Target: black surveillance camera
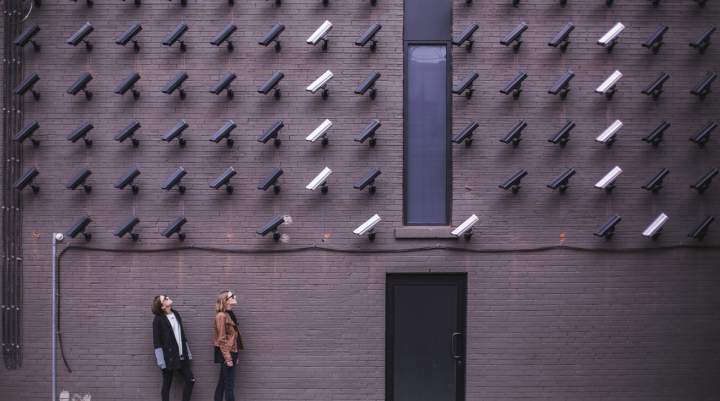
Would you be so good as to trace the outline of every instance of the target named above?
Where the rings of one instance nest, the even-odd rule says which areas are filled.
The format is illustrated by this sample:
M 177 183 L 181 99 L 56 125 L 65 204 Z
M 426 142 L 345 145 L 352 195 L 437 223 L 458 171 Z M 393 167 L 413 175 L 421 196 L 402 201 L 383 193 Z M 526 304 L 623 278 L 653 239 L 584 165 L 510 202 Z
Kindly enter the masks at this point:
M 548 139 L 548 141 L 561 147 L 565 147 L 567 143 L 570 139 L 570 134 L 572 130 L 577 125 L 572 121 L 568 121 L 554 136 Z
M 707 234 L 710 226 L 716 218 L 713 216 L 708 216 L 688 234 L 688 237 L 702 241 Z
M 564 53 L 567 49 L 570 43 L 569 37 L 571 33 L 575 28 L 574 24 L 568 21 L 563 27 L 547 44 L 552 47 L 558 48 Z
M 528 74 L 524 72 L 519 72 L 504 88 L 499 91 L 505 95 L 512 94 L 513 98 L 517 99 L 520 95 L 522 91 L 522 84 L 524 80 L 528 77 Z
M 180 185 L 183 177 L 188 173 L 183 167 L 179 167 L 173 174 L 166 179 L 161 188 L 168 191 L 172 190 L 176 185 L 180 193 L 183 195 L 187 187 Z
M 471 98 L 474 91 L 473 86 L 474 81 L 479 77 L 479 74 L 475 72 L 472 72 L 467 75 L 465 79 L 458 84 L 453 86 L 452 93 L 459 95 L 461 95 L 464 93 L 467 98 Z
M 376 90 L 375 85 L 377 81 L 381 76 L 381 74 L 377 72 L 371 72 L 368 76 L 355 90 L 356 94 L 363 95 L 369 90 L 370 92 L 369 97 L 374 100 L 376 96 Z
M 713 72 L 707 72 L 704 78 L 694 86 L 690 93 L 697 96 L 702 100 L 711 92 L 711 86 L 717 77 L 717 74 Z
M 232 99 L 234 95 L 232 90 L 230 88 L 230 84 L 235 80 L 236 76 L 234 73 L 226 73 L 221 80 L 217 82 L 214 86 L 210 88 L 210 93 L 217 94 L 215 95 L 220 95 L 223 91 L 227 90 L 227 97 Z
M 133 194 L 139 193 L 139 186 L 134 183 L 134 181 L 141 173 L 139 169 L 135 168 L 131 168 L 131 170 L 124 176 L 115 184 L 114 183 L 114 188 L 118 189 L 123 190 L 128 186 L 130 186 Z
M 667 26 L 660 24 L 656 29 L 654 33 L 642 44 L 642 46 L 651 50 L 655 54 L 659 53 L 660 48 L 664 43 L 663 39 L 665 33 L 670 29 Z
M 116 39 L 115 43 L 122 46 L 126 46 L 132 40 L 134 50 L 136 53 L 140 51 L 140 46 L 138 42 L 134 38 L 138 33 L 142 31 L 142 26 L 137 23 L 132 25 L 122 34 Z
M 121 95 L 123 95 L 129 90 L 131 90 L 134 99 L 137 100 L 140 96 L 140 92 L 134 88 L 135 84 L 140 80 L 141 76 L 135 72 L 133 72 L 114 89 L 114 93 Z
M 276 87 L 283 78 L 284 78 L 284 74 L 281 72 L 275 72 L 268 81 L 266 81 L 263 85 L 258 88 L 258 93 L 267 95 L 270 91 L 274 91 L 274 95 L 275 99 L 280 99 L 281 95 L 280 89 Z
M 454 137 L 452 139 L 453 143 L 459 144 L 464 142 L 466 146 L 471 146 L 473 139 L 473 134 L 476 129 L 479 128 L 479 123 L 472 121 L 462 130 Z
M 361 131 L 359 135 L 354 138 L 354 141 L 362 143 L 369 139 L 369 144 L 371 147 L 376 145 L 376 131 L 381 125 L 380 120 L 374 119 Z
M 175 127 L 166 133 L 160 140 L 170 143 L 175 139 L 177 139 L 180 147 L 185 147 L 186 143 L 185 139 L 182 137 L 182 133 L 190 126 L 185 120 L 181 120 L 181 121 L 177 123 Z
M 88 52 L 92 51 L 93 45 L 87 40 L 87 36 L 92 32 L 93 32 L 94 28 L 89 22 L 86 22 L 81 28 L 70 37 L 66 41 L 66 43 L 73 46 L 77 46 L 80 42 L 84 42 Z
M 515 52 L 519 51 L 519 49 L 522 43 L 522 35 L 524 31 L 528 29 L 528 25 L 526 22 L 522 22 L 518 25 L 508 34 L 499 42 L 505 46 L 510 46 L 512 45 Z
M 464 45 L 467 51 L 470 52 L 474 43 L 472 39 L 473 34 L 479 29 L 479 24 L 472 24 L 467 27 L 457 36 L 453 37 L 452 41 L 453 45 L 460 47 Z
M 137 241 L 139 238 L 139 234 L 133 232 L 134 227 L 140 222 L 139 218 L 135 217 L 131 217 L 129 221 L 128 221 L 119 228 L 112 233 L 120 239 L 128 233 L 133 241 Z
M 41 188 L 37 185 L 33 184 L 34 179 L 39 175 L 39 171 L 35 168 L 30 168 L 21 176 L 14 182 L 14 186 L 16 190 L 21 191 L 29 185 L 34 193 L 38 193 Z
M 550 89 L 547 93 L 554 95 L 559 95 L 562 100 L 566 98 L 570 90 L 569 85 L 575 74 L 572 70 L 567 70 L 560 78 Z
M 706 126 L 701 129 L 698 133 L 689 139 L 691 141 L 695 143 L 702 148 L 709 141 L 711 133 L 718 127 L 718 124 L 712 121 L 710 121 Z
M 40 51 L 41 46 L 33 39 L 40 31 L 40 27 L 36 24 L 33 23 L 26 27 L 22 32 L 15 40 L 14 43 L 16 46 L 23 47 L 28 43 L 32 43 L 34 51 L 36 52 Z
M 187 223 L 187 219 L 184 217 L 179 217 L 164 230 L 161 233 L 161 235 L 169 239 L 172 235 L 177 234 L 180 241 L 184 240 L 186 236 L 185 234 L 181 232 L 183 225 Z
M 564 193 L 567 189 L 569 185 L 569 181 L 571 177 L 573 177 L 576 173 L 575 169 L 571 168 L 562 173 L 547 185 L 547 187 L 553 190 L 557 190 L 561 193 Z
M 594 233 L 594 235 L 608 240 L 611 239 L 615 232 L 616 227 L 618 223 L 620 223 L 622 219 L 619 215 L 614 215 Z
M 14 137 L 14 141 L 22 143 L 29 138 L 34 147 L 38 147 L 40 145 L 40 141 L 31 137 L 40 127 L 39 122 L 32 120 L 27 123 Z
M 275 46 L 274 47 L 277 53 L 281 50 L 281 44 L 278 38 L 280 34 L 285 30 L 285 26 L 281 24 L 275 24 L 271 29 L 266 35 L 262 37 L 258 44 L 267 47 L 270 43 L 275 42 Z
M 92 92 L 87 89 L 88 84 L 93 78 L 91 74 L 86 72 L 81 75 L 73 84 L 70 88 L 67 89 L 67 93 L 74 96 L 81 91 L 84 92 L 85 96 L 87 100 L 91 100 L 93 95 Z
M 187 48 L 184 42 L 180 39 L 189 28 L 187 24 L 181 22 L 181 23 L 177 25 L 175 29 L 163 40 L 162 45 L 170 47 L 175 43 L 179 41 L 180 45 L 181 52 L 185 52 Z
M 711 27 L 694 40 L 688 44 L 689 46 L 697 49 L 701 55 L 703 54 L 709 46 L 710 44 L 711 35 L 716 31 L 717 27 Z
M 500 139 L 500 142 L 507 144 L 512 144 L 514 148 L 518 146 L 522 139 L 522 131 L 527 127 L 527 123 L 523 120 L 519 121 L 506 135 L 503 139 Z
M 188 78 L 188 74 L 185 72 L 179 72 L 174 79 L 170 80 L 163 88 L 161 92 L 170 95 L 177 89 L 179 93 L 180 99 L 185 99 L 187 93 L 182 89 L 182 85 Z
M 71 238 L 75 238 L 77 235 L 82 233 L 86 241 L 90 241 L 91 237 L 92 237 L 91 233 L 87 232 L 87 227 L 92 221 L 89 216 L 84 216 L 75 223 L 65 234 Z
M 271 174 L 264 178 L 257 187 L 258 191 L 259 190 L 267 191 L 270 187 L 273 187 L 273 193 L 278 194 L 281 188 L 278 182 L 279 177 L 283 174 L 283 170 L 276 167 L 271 173 Z
M 521 186 L 521 181 L 528 173 L 525 169 L 520 169 L 505 181 L 498 186 L 504 190 L 510 190 L 514 193 L 518 192 Z
M 134 147 L 139 147 L 139 140 L 133 137 L 135 133 L 140 127 L 141 129 L 141 125 L 137 120 L 133 120 L 129 125 L 116 135 L 115 134 L 114 140 L 123 143 L 126 139 L 130 138 Z
M 670 79 L 670 75 L 664 72 L 662 72 L 651 84 L 641 91 L 641 93 L 653 97 L 656 101 L 663 92 L 663 86 L 666 81 Z
M 14 92 L 17 96 L 22 96 L 29 91 L 33 94 L 33 96 L 36 101 L 40 99 L 40 93 L 34 90 L 34 85 L 41 79 L 37 73 L 33 73 L 26 77 L 15 87 Z
M 228 24 L 225 28 L 214 37 L 210 43 L 211 44 L 219 47 L 222 43 L 227 41 L 227 48 L 228 52 L 232 52 L 234 49 L 233 43 L 228 38 L 237 30 L 237 26 L 233 24 Z
M 217 190 L 224 186 L 227 194 L 231 194 L 233 191 L 233 186 L 230 185 L 230 179 L 236 175 L 237 173 L 233 167 L 228 167 L 221 175 L 209 183 L 210 188 Z
M 379 169 L 373 168 L 368 171 L 368 173 L 357 181 L 353 186 L 356 189 L 362 191 L 364 188 L 369 186 L 368 193 L 374 194 L 376 191 L 375 179 L 382 173 Z
M 645 182 L 641 187 L 642 189 L 656 193 L 662 189 L 663 185 L 663 181 L 670 172 L 667 168 L 662 168 L 661 170 Z
M 284 126 L 283 120 L 278 120 L 268 129 L 261 135 L 257 139 L 257 141 L 263 143 L 263 144 L 267 143 L 270 139 L 274 139 L 274 146 L 279 147 L 282 141 L 278 137 L 279 132 Z
M 66 186 L 66 188 L 70 190 L 75 190 L 81 185 L 86 193 L 90 193 L 92 189 L 92 186 L 86 183 L 87 180 L 92 173 L 92 171 L 86 168 L 80 171 L 74 178 L 70 180 Z
M 666 121 L 662 121 L 649 135 L 641 139 L 644 141 L 654 146 L 658 146 L 663 140 L 664 134 L 667 129 L 672 125 Z
M 227 148 L 233 148 L 234 140 L 230 136 L 231 132 L 237 127 L 236 123 L 232 120 L 229 120 L 226 124 L 217 131 L 210 139 L 211 142 L 218 143 L 222 141 L 222 140 L 226 140 Z
M 712 168 L 695 182 L 695 183 L 691 185 L 691 188 L 695 189 L 701 194 L 705 192 L 710 186 L 713 180 L 720 172 L 717 168 Z
M 284 216 L 278 216 L 262 227 L 255 232 L 259 235 L 264 236 L 270 233 L 273 233 L 273 239 L 277 242 L 280 238 L 280 234 L 278 231 L 279 226 L 286 222 Z
M 357 46 L 364 47 L 368 42 L 372 42 L 370 46 L 371 51 L 375 52 L 377 45 L 377 41 L 375 38 L 376 35 L 382 27 L 380 24 L 375 23 L 370 26 L 364 34 L 357 39 L 354 43 Z
M 85 143 L 86 147 L 91 147 L 93 142 L 92 140 L 88 138 L 88 133 L 95 127 L 89 122 L 85 122 L 85 123 L 70 133 L 66 138 L 69 141 L 73 143 L 77 142 L 78 140 L 83 139 L 84 143 Z

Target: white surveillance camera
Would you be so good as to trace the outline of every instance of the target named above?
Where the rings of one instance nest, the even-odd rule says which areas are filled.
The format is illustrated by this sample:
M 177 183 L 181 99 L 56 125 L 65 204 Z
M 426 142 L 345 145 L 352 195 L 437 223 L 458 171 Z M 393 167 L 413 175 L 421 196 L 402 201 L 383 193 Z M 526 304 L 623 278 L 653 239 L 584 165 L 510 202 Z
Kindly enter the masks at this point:
M 329 81 L 333 78 L 333 73 L 329 70 L 324 73 L 308 86 L 307 85 L 306 90 L 314 94 L 320 89 L 325 87 Z
M 332 173 L 332 169 L 325 167 L 305 188 L 313 191 L 317 189 L 322 187 L 323 193 L 327 192 L 326 182 L 328 178 Z
M 595 140 L 598 142 L 608 145 L 615 141 L 617 133 L 623 126 L 623 124 L 620 120 L 616 120 L 599 135 Z
M 374 228 L 381 220 L 380 215 L 376 214 L 354 230 L 353 233 L 360 236 L 367 234 L 372 241 L 375 235 Z
M 623 74 L 619 70 L 615 70 L 600 86 L 598 86 L 595 92 L 608 96 L 612 96 L 615 91 L 615 87 L 618 81 L 622 78 Z
M 329 21 L 327 20 L 321 24 L 316 30 L 316 31 L 311 34 L 306 41 L 308 44 L 315 45 L 321 40 L 325 39 L 325 38 L 334 25 Z
M 327 144 L 327 133 L 329 129 L 332 125 L 332 122 L 328 119 L 327 119 L 322 123 L 305 138 L 306 141 L 313 142 L 320 138 L 323 138 L 323 144 Z
M 615 45 L 620 34 L 626 28 L 622 23 L 618 22 L 618 23 L 614 25 L 611 29 L 600 38 L 597 43 L 602 46 L 606 48 L 610 51 L 614 45 Z
M 623 171 L 619 166 L 616 166 L 612 169 L 602 178 L 594 185 L 596 188 L 608 190 L 608 191 L 612 189 L 617 178 Z
M 452 236 L 459 237 L 464 235 L 467 239 L 472 233 L 472 228 L 479 220 L 476 214 L 472 214 L 472 215 L 451 232 Z
M 646 237 L 657 238 L 661 232 L 664 225 L 670 218 L 664 213 L 660 213 L 652 223 L 643 231 L 642 235 Z

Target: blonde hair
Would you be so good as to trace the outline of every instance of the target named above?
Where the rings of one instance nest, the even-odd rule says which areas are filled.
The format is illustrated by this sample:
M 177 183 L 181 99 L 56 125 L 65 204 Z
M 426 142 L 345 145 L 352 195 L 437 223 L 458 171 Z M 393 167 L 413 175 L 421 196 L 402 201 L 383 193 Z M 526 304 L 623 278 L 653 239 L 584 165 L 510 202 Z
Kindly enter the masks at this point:
M 226 312 L 227 310 L 227 301 L 230 299 L 229 294 L 232 295 L 232 291 L 228 290 L 226 290 L 219 293 L 216 300 L 216 311 L 217 313 L 222 312 Z

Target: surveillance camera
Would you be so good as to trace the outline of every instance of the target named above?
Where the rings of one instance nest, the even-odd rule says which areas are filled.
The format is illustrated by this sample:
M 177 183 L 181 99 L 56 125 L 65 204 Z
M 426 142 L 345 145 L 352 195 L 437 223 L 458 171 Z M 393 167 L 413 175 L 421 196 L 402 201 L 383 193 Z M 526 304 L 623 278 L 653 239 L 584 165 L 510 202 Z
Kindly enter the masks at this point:
M 277 168 L 272 171 L 270 175 L 264 178 L 257 187 L 258 191 L 259 190 L 267 191 L 270 187 L 273 187 L 273 192 L 276 194 L 280 192 L 280 185 L 277 183 L 279 178 L 283 173 L 282 169 Z
M 614 168 L 610 170 L 607 174 L 594 184 L 595 188 L 602 189 L 609 193 L 614 189 L 616 180 L 623 171 L 619 166 L 615 166 Z
M 177 234 L 180 241 L 184 241 L 186 234 L 181 232 L 183 225 L 187 223 L 187 219 L 184 217 L 178 217 L 174 222 L 161 232 L 161 235 L 169 239 L 173 234 Z
M 608 127 L 595 139 L 596 141 L 607 145 L 607 146 L 611 146 L 616 140 L 618 131 L 623 127 L 623 123 L 619 120 L 617 120 Z
M 559 48 L 564 53 L 567 49 L 570 43 L 569 36 L 570 38 L 570 34 L 575 28 L 574 24 L 568 21 L 563 27 L 551 40 L 548 45 L 552 47 Z
M 331 22 L 326 20 L 317 28 L 315 32 L 309 36 L 306 42 L 314 46 L 321 41 L 323 42 L 322 46 L 322 50 L 327 50 L 327 46 L 328 42 L 327 36 L 333 26 Z
M 352 231 L 358 236 L 368 234 L 368 237 L 372 242 L 375 238 L 376 233 L 375 231 L 375 227 L 381 220 L 380 215 L 376 214 Z
M 322 89 L 322 95 L 324 99 L 327 98 L 328 94 L 327 85 L 329 81 L 333 78 L 333 73 L 329 70 L 324 73 L 305 89 L 313 94 L 315 94 L 318 90 Z
M 86 193 L 90 193 L 92 189 L 92 186 L 86 183 L 87 179 L 92 173 L 92 171 L 86 168 L 80 171 L 74 178 L 70 180 L 66 186 L 67 189 L 73 190 L 77 189 L 81 185 Z
M 650 49 L 655 54 L 659 53 L 660 48 L 664 43 L 663 39 L 665 34 L 670 28 L 660 23 L 656 29 L 654 33 L 641 45 L 644 47 Z
M 522 131 L 527 127 L 527 123 L 523 120 L 519 121 L 506 135 L 503 139 L 500 139 L 500 142 L 507 144 L 512 144 L 514 148 L 518 146 L 522 139 Z
M 127 234 L 129 234 L 134 242 L 139 239 L 139 234 L 133 232 L 134 227 L 140 222 L 139 218 L 133 217 L 118 229 L 112 233 L 119 238 L 121 238 Z
M 185 147 L 186 143 L 185 139 L 182 136 L 183 131 L 187 129 L 190 125 L 184 120 L 182 120 L 177 123 L 175 127 L 166 133 L 161 139 L 161 140 L 169 143 L 173 141 L 174 139 L 178 139 L 179 147 Z
M 663 140 L 664 133 L 671 125 L 671 124 L 663 120 L 651 133 L 642 139 L 644 141 L 654 146 L 658 146 Z
M 180 48 L 181 52 L 186 52 L 186 46 L 184 42 L 180 39 L 189 28 L 187 24 L 182 22 L 177 25 L 175 29 L 163 40 L 162 45 L 170 47 L 176 42 L 180 41 Z
M 453 45 L 460 47 L 464 45 L 467 51 L 471 51 L 474 43 L 472 39 L 473 34 L 479 29 L 479 24 L 472 24 L 467 27 L 457 36 L 453 37 L 452 41 Z
M 717 27 L 711 27 L 694 40 L 688 44 L 689 46 L 698 49 L 699 53 L 703 54 L 710 44 L 710 39 L 712 34 L 716 31 Z
M 510 190 L 514 193 L 518 192 L 521 186 L 521 181 L 528 173 L 525 169 L 520 169 L 509 178 L 498 186 L 504 190 Z
M 601 85 L 596 88 L 595 92 L 601 94 L 605 95 L 609 99 L 611 99 L 613 95 L 616 91 L 616 86 L 619 80 L 622 78 L 623 74 L 619 71 L 615 70 Z
M 130 89 L 134 99 L 137 100 L 140 96 L 140 92 L 134 88 L 135 84 L 140 80 L 141 76 L 136 72 L 132 72 L 129 76 L 118 85 L 114 90 L 114 94 L 124 95 Z
M 172 190 L 176 186 L 178 186 L 178 190 L 182 195 L 185 191 L 187 187 L 180 185 L 182 179 L 187 173 L 183 167 L 179 167 L 173 174 L 166 179 L 161 188 L 168 191 Z
M 40 141 L 36 139 L 32 138 L 32 134 L 40 128 L 39 122 L 32 120 L 27 123 L 14 137 L 14 142 L 22 143 L 29 138 L 34 147 L 38 147 L 40 145 Z
M 569 70 L 564 73 L 556 83 L 551 87 L 548 93 L 554 95 L 560 95 L 560 98 L 564 100 L 569 92 L 570 91 L 569 84 L 572 79 L 576 74 L 571 70 Z
M 670 78 L 670 75 L 664 72 L 663 72 L 647 87 L 640 93 L 653 97 L 653 99 L 658 99 L 661 94 L 662 94 L 663 90 L 663 86 L 666 81 Z
M 702 100 L 711 92 L 711 86 L 717 77 L 717 74 L 713 72 L 707 72 L 705 77 L 699 82 L 694 86 L 690 93 L 697 96 Z
M 621 217 L 618 215 L 613 215 L 609 220 L 600 227 L 599 227 L 597 231 L 593 233 L 596 236 L 610 240 L 615 233 L 615 229 L 618 223 L 622 221 Z
M 689 233 L 688 237 L 702 241 L 707 234 L 710 226 L 716 218 L 713 216 L 707 216 L 704 220 Z
M 115 43 L 122 46 L 126 46 L 132 40 L 134 50 L 136 53 L 140 51 L 140 46 L 137 40 L 134 40 L 134 38 L 138 33 L 142 31 L 142 26 L 137 23 L 131 25 L 127 30 L 116 39 Z
M 130 124 L 114 137 L 114 140 L 121 143 L 130 137 L 134 148 L 139 146 L 139 140 L 133 137 L 135 133 L 141 126 L 137 120 L 133 120 Z
M 14 92 L 17 96 L 22 96 L 29 91 L 33 94 L 33 96 L 36 101 L 40 99 L 40 93 L 34 90 L 34 85 L 41 79 L 37 73 L 33 73 L 26 77 L 15 87 Z
M 32 43 L 35 52 L 40 51 L 40 46 L 33 38 L 40 32 L 40 28 L 37 24 L 31 23 L 33 24 L 28 25 L 15 40 L 14 44 L 19 47 L 24 47 L 28 43 Z
M 94 28 L 89 22 L 86 22 L 81 28 L 70 37 L 66 41 L 66 43 L 73 46 L 77 46 L 80 42 L 84 42 L 88 52 L 92 51 L 93 45 L 87 40 L 87 36 L 92 32 L 93 32 Z
M 507 46 L 513 45 L 513 49 L 516 53 L 518 51 L 522 43 L 522 35 L 524 31 L 528 29 L 528 25 L 526 22 L 522 22 L 514 28 L 511 32 L 504 37 L 500 42 L 502 45 Z
M 712 181 L 720 172 L 717 168 L 712 168 L 695 182 L 695 183 L 691 185 L 691 188 L 695 189 L 701 194 L 705 192 L 709 187 L 711 185 Z
M 176 90 L 180 91 L 179 92 L 180 99 L 185 99 L 187 93 L 182 89 L 182 85 L 188 78 L 188 74 L 185 72 L 179 72 L 174 79 L 170 80 L 163 88 L 161 92 L 170 95 Z
M 263 143 L 263 144 L 267 143 L 272 138 L 276 147 L 280 147 L 281 141 L 278 137 L 279 132 L 284 126 L 283 120 L 278 120 L 268 129 L 261 135 L 257 139 L 257 141 Z
M 471 98 L 474 91 L 473 86 L 474 81 L 480 76 L 476 73 L 472 72 L 467 75 L 465 79 L 456 85 L 453 86 L 452 91 L 453 94 L 461 95 L 464 93 L 467 98 Z
M 78 234 L 82 233 L 86 241 L 90 241 L 91 237 L 91 233 L 87 232 L 87 227 L 92 221 L 89 216 L 84 216 L 73 225 L 65 234 L 71 238 L 75 238 Z
M 644 183 L 640 188 L 656 193 L 663 187 L 663 179 L 671 172 L 667 169 L 663 167 L 660 171 Z
M 356 189 L 362 191 L 364 188 L 369 186 L 368 193 L 374 194 L 376 191 L 375 180 L 381 173 L 380 169 L 373 168 L 368 171 L 368 173 L 357 181 L 353 186 Z
M 278 38 L 280 34 L 284 31 L 285 27 L 283 24 L 275 24 L 271 29 L 266 35 L 262 37 L 258 44 L 267 47 L 270 43 L 275 42 L 275 48 L 276 52 L 279 52 L 281 48 L 281 44 Z
M 237 30 L 237 26 L 233 24 L 228 24 L 225 28 L 214 37 L 210 43 L 211 45 L 218 46 L 222 45 L 222 43 L 227 41 L 227 48 L 228 52 L 232 52 L 234 49 L 233 43 L 228 38 Z
M 69 141 L 73 143 L 77 142 L 78 140 L 83 139 L 84 143 L 85 143 L 86 147 L 91 147 L 93 142 L 88 137 L 88 133 L 95 127 L 91 123 L 85 122 L 84 124 L 77 128 L 69 134 L 66 138 Z
M 227 144 L 227 147 L 232 148 L 234 141 L 230 136 L 230 133 L 237 127 L 236 123 L 232 120 L 228 120 L 226 124 L 217 131 L 215 133 L 210 139 L 211 142 L 218 143 L 225 139 Z
M 332 173 L 332 169 L 325 167 L 305 188 L 314 191 L 320 187 L 323 194 L 327 193 L 328 189 L 326 182 L 328 178 Z
M 286 218 L 289 218 L 289 216 L 277 216 L 269 222 L 257 230 L 256 233 L 261 236 L 265 236 L 270 233 L 273 233 L 273 239 L 277 242 L 280 238 L 280 234 L 278 231 L 279 226 L 286 222 Z
M 652 237 L 650 238 L 655 239 L 662 233 L 662 229 L 665 224 L 670 218 L 664 213 L 660 213 L 642 233 L 643 236 L 648 237 Z
M 479 123 L 473 121 L 468 124 L 462 131 L 452 138 L 453 143 L 459 144 L 464 142 L 466 146 L 471 146 L 473 139 L 473 134 L 476 129 L 479 128 Z
M 548 142 L 555 144 L 560 145 L 560 147 L 564 147 L 570 139 L 570 134 L 572 130 L 577 125 L 572 121 L 568 121 L 554 136 L 548 139 Z
M 703 147 L 709 141 L 711 133 L 718 127 L 717 123 L 711 121 L 692 137 L 688 139 L 698 145 L 698 146 Z
M 225 186 L 226 192 L 230 195 L 233 191 L 233 187 L 229 183 L 231 178 L 237 174 L 233 167 L 228 167 L 221 175 L 209 183 L 210 188 L 217 190 L 224 186 Z
M 259 89 L 258 87 L 258 93 L 264 94 L 268 94 L 272 90 L 274 90 L 274 95 L 276 99 L 279 99 L 281 95 L 280 89 L 276 87 L 280 81 L 284 78 L 284 74 L 281 72 L 275 72 L 270 79 L 263 84 Z
M 14 182 L 14 186 L 16 190 L 21 191 L 29 185 L 34 193 L 38 193 L 41 188 L 37 185 L 33 184 L 34 179 L 39 175 L 39 171 L 35 168 L 30 168 L 21 176 Z
M 375 85 L 377 81 L 381 76 L 381 74 L 377 72 L 371 72 L 367 78 L 355 89 L 355 93 L 360 95 L 364 95 L 369 89 L 370 93 L 370 98 L 373 99 L 376 97 L 376 90 Z
M 317 139 L 322 138 L 322 146 L 326 146 L 329 141 L 327 137 L 327 133 L 331 126 L 332 126 L 332 122 L 328 119 L 327 119 L 322 123 L 305 138 L 305 140 L 311 142 L 315 142 Z
M 139 186 L 134 183 L 134 181 L 141 173 L 139 169 L 135 168 L 131 168 L 129 172 L 124 176 L 116 183 L 114 184 L 114 188 L 118 189 L 123 190 L 128 186 L 130 186 L 133 193 L 135 194 L 139 192 Z
M 87 89 L 87 85 L 93 78 L 91 74 L 86 72 L 81 75 L 73 84 L 72 86 L 67 89 L 67 93 L 74 96 L 81 91 L 83 91 L 87 100 L 92 99 L 92 92 Z
M 600 38 L 597 43 L 602 46 L 606 48 L 608 52 L 611 52 L 614 47 L 617 43 L 620 33 L 626 28 L 622 23 L 618 22 L 618 23 L 614 25 L 611 29 Z
M 520 95 L 522 91 L 522 83 L 529 75 L 523 72 L 519 72 L 504 88 L 500 90 L 500 93 L 507 95 L 512 93 L 513 98 L 517 99 Z
M 451 235 L 457 238 L 464 236 L 466 240 L 469 240 L 472 235 L 472 227 L 480 220 L 476 214 L 472 214 L 471 216 L 464 221 L 457 227 L 451 231 Z
M 357 46 L 364 47 L 368 42 L 372 42 L 370 46 L 371 51 L 375 52 L 377 45 L 377 41 L 375 38 L 376 34 L 381 30 L 382 26 L 376 23 L 370 26 L 365 33 L 358 38 L 354 43 Z
M 575 169 L 571 168 L 563 172 L 547 185 L 547 187 L 553 190 L 557 190 L 561 193 L 564 193 L 568 187 L 570 178 L 574 176 L 576 173 Z
M 361 131 L 359 135 L 354 138 L 354 141 L 362 143 L 369 139 L 369 146 L 375 146 L 376 142 L 376 137 L 375 139 L 377 129 L 381 127 L 381 123 L 378 119 L 374 119 Z
M 221 80 L 217 82 L 214 86 L 210 88 L 210 93 L 214 94 L 219 95 L 225 90 L 227 91 L 227 97 L 231 99 L 233 98 L 234 94 L 230 88 L 230 84 L 235 80 L 236 76 L 234 73 L 226 73 Z

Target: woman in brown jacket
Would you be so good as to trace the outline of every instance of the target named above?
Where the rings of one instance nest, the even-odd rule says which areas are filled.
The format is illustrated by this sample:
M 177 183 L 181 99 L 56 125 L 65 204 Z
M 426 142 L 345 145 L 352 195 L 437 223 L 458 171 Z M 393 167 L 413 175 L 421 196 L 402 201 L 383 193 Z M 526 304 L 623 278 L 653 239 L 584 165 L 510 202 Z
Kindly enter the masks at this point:
M 214 330 L 215 362 L 221 364 L 220 369 L 220 375 L 216 388 L 214 401 L 223 401 L 223 394 L 225 401 L 235 401 L 234 392 L 234 387 L 235 367 L 237 363 L 239 350 L 244 349 L 236 318 L 232 310 L 233 305 L 237 304 L 236 296 L 231 291 L 227 290 L 220 293 L 217 298 L 216 303 L 216 312 Z

